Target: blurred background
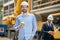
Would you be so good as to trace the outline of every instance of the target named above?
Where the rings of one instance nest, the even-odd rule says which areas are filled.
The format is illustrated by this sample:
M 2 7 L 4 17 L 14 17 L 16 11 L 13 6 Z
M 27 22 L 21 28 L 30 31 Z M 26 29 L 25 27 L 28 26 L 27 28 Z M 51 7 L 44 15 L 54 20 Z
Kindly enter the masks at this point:
M 42 40 L 41 37 L 42 39 L 41 32 L 42 24 L 47 21 L 47 16 L 49 15 L 53 15 L 54 19 L 53 24 L 54 22 L 54 30 L 58 29 L 59 28 L 60 28 L 60 0 L 0 0 L 0 40 L 17 40 L 18 39 L 17 35 L 18 37 L 18 33 L 15 31 L 13 27 L 14 27 L 16 17 L 20 14 L 21 14 L 22 10 L 21 12 L 20 7 L 21 9 L 20 5 L 22 1 L 27 1 L 29 5 L 28 12 L 32 13 L 36 16 L 37 22 L 37 29 L 36 33 L 34 37 L 34 40 Z M 55 40 L 60 40 L 60 29 L 54 34 L 54 36 Z

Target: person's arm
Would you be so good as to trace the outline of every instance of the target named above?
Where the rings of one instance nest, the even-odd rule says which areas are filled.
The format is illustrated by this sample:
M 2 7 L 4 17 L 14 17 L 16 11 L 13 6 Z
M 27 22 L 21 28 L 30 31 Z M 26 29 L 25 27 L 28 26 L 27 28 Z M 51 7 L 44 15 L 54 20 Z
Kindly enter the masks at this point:
M 54 32 L 52 31 L 47 31 L 47 29 L 46 24 L 43 24 L 42 29 L 41 33 L 42 32 L 43 33 L 47 33 L 53 35 L 54 35 Z
M 32 36 L 34 36 L 36 32 L 37 28 L 37 25 L 35 16 L 33 14 L 33 19 L 32 23 L 33 27 L 32 32 Z
M 45 24 L 43 24 L 41 32 L 43 33 L 47 33 L 50 32 L 45 30 L 47 29 Z
M 20 22 L 17 17 L 16 20 L 14 27 L 15 30 L 18 31 L 20 23 Z

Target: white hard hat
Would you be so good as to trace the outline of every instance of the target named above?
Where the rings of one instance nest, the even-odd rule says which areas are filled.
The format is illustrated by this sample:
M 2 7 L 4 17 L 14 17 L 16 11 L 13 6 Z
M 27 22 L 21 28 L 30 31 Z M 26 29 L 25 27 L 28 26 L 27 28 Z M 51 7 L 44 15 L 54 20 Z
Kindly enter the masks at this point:
M 46 18 L 49 20 L 53 20 L 53 16 L 51 15 L 50 15 Z
M 25 1 L 24 1 L 21 3 L 21 7 L 23 5 L 24 7 L 24 5 L 28 6 L 28 3 Z

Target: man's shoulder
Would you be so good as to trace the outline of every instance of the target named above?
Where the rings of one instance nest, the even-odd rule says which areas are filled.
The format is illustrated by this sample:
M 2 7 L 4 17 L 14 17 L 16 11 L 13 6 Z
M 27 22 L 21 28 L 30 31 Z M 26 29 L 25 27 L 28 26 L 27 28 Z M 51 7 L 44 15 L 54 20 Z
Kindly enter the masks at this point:
M 21 14 L 16 17 L 17 18 L 19 18 L 23 15 Z
M 35 15 L 31 13 L 27 13 L 29 14 L 28 15 L 33 16 Z
M 47 25 L 47 22 L 44 22 L 43 25 Z

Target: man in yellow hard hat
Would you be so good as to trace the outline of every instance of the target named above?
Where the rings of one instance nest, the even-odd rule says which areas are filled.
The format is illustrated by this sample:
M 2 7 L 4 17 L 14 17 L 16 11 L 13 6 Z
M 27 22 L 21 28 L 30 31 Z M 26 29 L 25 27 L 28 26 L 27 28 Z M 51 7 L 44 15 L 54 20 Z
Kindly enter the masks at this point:
M 45 40 L 54 40 L 54 35 L 53 37 L 54 33 L 54 28 L 52 23 L 53 21 L 53 16 L 51 15 L 50 14 L 47 18 L 47 22 L 43 24 L 42 29 L 42 39 Z
M 27 12 L 29 6 L 27 2 L 25 1 L 24 0 L 21 4 L 21 7 L 22 13 L 16 17 L 16 22 L 14 26 L 14 29 L 19 32 L 18 35 L 18 40 L 30 40 L 31 37 L 32 39 L 35 34 L 37 28 L 36 19 L 34 15 Z

